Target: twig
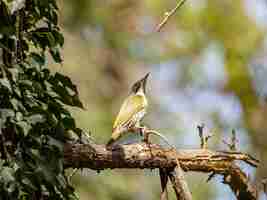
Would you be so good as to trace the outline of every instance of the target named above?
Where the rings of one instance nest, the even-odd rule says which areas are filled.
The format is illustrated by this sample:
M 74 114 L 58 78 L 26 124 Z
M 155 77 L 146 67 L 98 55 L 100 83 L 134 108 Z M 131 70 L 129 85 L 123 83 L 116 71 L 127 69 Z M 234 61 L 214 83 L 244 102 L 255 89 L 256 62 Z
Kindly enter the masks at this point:
M 213 178 L 214 178 L 216 174 L 217 173 L 213 172 L 208 176 L 208 178 L 206 182 L 208 182 Z
M 238 139 L 237 139 L 235 130 L 233 128 L 232 132 L 231 141 L 229 143 L 225 140 L 223 140 L 223 143 L 226 144 L 231 151 L 237 151 L 237 145 Z
M 157 25 L 156 30 L 156 32 L 160 32 L 162 28 L 168 21 L 171 16 L 175 14 L 175 13 L 186 1 L 187 0 L 182 0 L 178 2 L 174 8 L 170 11 L 165 13 L 165 17 L 164 18 L 161 22 L 161 23 Z
M 204 124 L 200 124 L 202 125 L 198 125 L 197 127 L 199 135 L 201 141 L 201 145 L 200 145 L 202 149 L 204 148 L 205 144 L 204 135 L 203 131 L 204 127 Z
M 78 170 L 78 168 L 74 168 L 72 172 L 71 171 L 70 175 L 68 175 L 67 179 L 68 183 L 71 183 L 71 180 L 74 175 L 75 175 Z
M 169 142 L 167 138 L 160 133 L 154 130 L 148 129 L 149 130 L 145 130 L 145 135 L 146 133 L 145 137 L 145 141 L 148 140 L 149 135 L 151 134 L 155 135 L 159 137 L 167 144 L 174 150 L 176 150 L 176 147 Z
M 149 136 L 150 134 L 154 134 L 154 135 L 158 136 L 166 142 L 164 143 L 167 143 L 172 149 L 176 154 L 176 147 L 169 142 L 166 137 L 161 134 L 158 132 L 154 130 L 145 130 L 145 142 L 148 142 Z M 179 162 L 177 156 L 176 159 L 177 165 L 179 165 Z
M 198 130 L 201 143 L 200 145 L 202 149 L 206 149 L 207 148 L 207 144 L 208 140 L 214 135 L 209 135 L 205 136 L 204 131 L 204 124 L 200 125 L 198 125 L 197 128 Z

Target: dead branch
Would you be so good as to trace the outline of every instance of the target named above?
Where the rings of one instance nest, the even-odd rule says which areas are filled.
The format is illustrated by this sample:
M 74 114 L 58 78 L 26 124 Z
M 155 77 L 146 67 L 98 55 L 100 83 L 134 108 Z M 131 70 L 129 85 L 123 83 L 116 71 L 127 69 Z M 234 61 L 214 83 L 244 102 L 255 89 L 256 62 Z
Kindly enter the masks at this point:
M 163 27 L 168 21 L 170 17 L 174 15 L 177 10 L 186 2 L 186 0 L 182 0 L 178 2 L 174 8 L 170 11 L 165 13 L 165 15 L 162 21 L 157 25 L 156 30 L 158 32 L 160 32 Z
M 179 162 L 177 162 L 177 164 L 175 168 L 171 171 L 170 171 L 168 175 L 172 183 L 176 196 L 177 200 L 192 200 L 192 196 L 184 176 L 184 173 L 181 168 Z
M 168 178 L 168 174 L 166 169 L 164 169 L 160 168 L 159 171 L 161 186 L 161 191 L 160 200 L 168 200 L 168 193 L 167 188 Z
M 66 144 L 64 150 L 64 162 L 66 168 L 89 168 L 95 170 L 103 170 L 109 168 L 141 168 L 139 169 L 147 168 L 152 169 L 156 168 L 163 169 L 173 169 L 177 164 L 177 159 L 178 159 L 182 169 L 185 171 L 193 171 L 218 174 L 223 175 L 225 184 L 228 184 L 238 199 L 246 200 L 247 199 L 256 199 L 256 190 L 250 183 L 247 177 L 234 162 L 236 160 L 241 160 L 255 167 L 258 166 L 259 161 L 248 155 L 238 152 L 214 151 L 206 149 L 194 149 L 173 151 L 173 149 L 167 149 L 163 148 L 159 145 L 155 144 L 135 143 L 137 144 L 121 145 L 117 145 L 111 150 L 107 150 L 104 145 L 88 144 Z

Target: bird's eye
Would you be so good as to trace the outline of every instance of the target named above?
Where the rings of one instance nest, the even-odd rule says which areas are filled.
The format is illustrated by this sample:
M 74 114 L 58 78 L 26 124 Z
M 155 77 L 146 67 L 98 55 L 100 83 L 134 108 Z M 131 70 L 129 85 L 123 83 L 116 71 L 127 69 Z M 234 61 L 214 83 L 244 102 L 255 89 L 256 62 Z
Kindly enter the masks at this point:
M 137 92 L 139 88 L 139 84 L 137 83 L 136 82 L 133 86 L 132 90 L 134 90 L 132 91 L 136 93 Z

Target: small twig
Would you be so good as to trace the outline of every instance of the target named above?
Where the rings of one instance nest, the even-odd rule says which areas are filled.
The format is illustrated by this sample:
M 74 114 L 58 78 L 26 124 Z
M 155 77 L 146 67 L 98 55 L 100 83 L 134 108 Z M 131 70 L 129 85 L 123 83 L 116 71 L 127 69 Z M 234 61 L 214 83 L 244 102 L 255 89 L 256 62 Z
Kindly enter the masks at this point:
M 160 168 L 159 170 L 161 185 L 161 191 L 160 200 L 168 200 L 168 194 L 167 187 L 168 179 L 168 175 L 166 169 Z
M 208 177 L 207 181 L 205 182 L 209 182 L 212 178 L 214 178 L 216 174 L 214 170 Z
M 163 138 L 163 141 L 171 147 L 172 151 L 174 151 L 176 154 L 176 147 L 169 142 L 166 137 L 161 134 L 158 132 L 154 130 L 148 129 L 148 130 L 144 127 L 141 128 L 144 130 L 144 140 L 147 144 L 149 141 L 148 142 L 149 138 L 149 135 L 152 134 L 157 136 L 161 138 L 162 140 Z M 178 166 L 179 164 L 179 162 L 177 157 L 176 156 L 176 162 Z
M 71 178 L 75 175 L 78 170 L 78 168 L 77 168 L 73 169 L 73 170 L 69 176 L 67 178 L 68 183 L 72 182 L 71 181 Z
M 200 125 L 197 126 L 197 127 L 199 135 L 201 142 L 201 146 L 200 144 L 202 150 L 204 147 L 204 142 L 205 144 L 204 139 L 204 135 L 203 131 L 204 127 L 204 124 Z
M 235 130 L 233 128 L 232 133 L 231 140 L 232 141 L 228 142 L 225 140 L 223 140 L 223 143 L 226 144 L 231 151 L 237 151 L 237 147 L 238 139 L 237 139 Z
M 161 134 L 158 132 L 154 130 L 148 129 L 149 130 L 145 130 L 145 132 L 146 136 L 144 137 L 147 137 L 148 140 L 148 136 L 151 134 L 155 135 L 159 137 L 167 144 L 173 149 L 176 150 L 176 147 L 169 142 L 166 137 Z
M 162 28 L 168 21 L 171 16 L 175 14 L 175 13 L 186 1 L 187 0 L 182 0 L 178 2 L 174 8 L 170 11 L 165 13 L 165 17 L 164 18 L 161 22 L 161 23 L 157 25 L 156 30 L 156 32 L 160 32 Z
M 254 167 L 258 167 L 260 161 L 252 156 L 246 153 L 239 152 L 235 151 L 236 152 L 222 151 L 217 151 L 218 155 L 213 157 L 221 157 L 221 158 L 225 156 L 225 158 L 235 160 L 241 160 Z
M 201 149 L 207 149 L 207 144 L 208 140 L 214 135 L 209 135 L 205 136 L 203 129 L 204 131 L 204 124 L 200 124 L 202 125 L 198 125 L 197 128 L 198 130 L 201 143 L 201 145 L 200 143 Z
M 81 135 L 79 135 L 79 141 L 81 144 L 96 143 L 96 141 L 93 137 L 91 132 L 89 131 L 90 132 L 83 131 Z

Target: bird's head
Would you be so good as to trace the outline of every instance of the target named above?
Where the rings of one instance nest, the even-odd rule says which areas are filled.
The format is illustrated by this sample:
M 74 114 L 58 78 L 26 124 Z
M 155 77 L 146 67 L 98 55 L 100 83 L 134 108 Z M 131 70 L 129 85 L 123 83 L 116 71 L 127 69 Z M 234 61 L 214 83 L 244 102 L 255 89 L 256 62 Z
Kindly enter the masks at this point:
M 146 85 L 147 79 L 150 73 L 147 73 L 143 78 L 134 83 L 131 89 L 131 93 L 137 94 L 135 93 L 141 92 L 146 93 Z

